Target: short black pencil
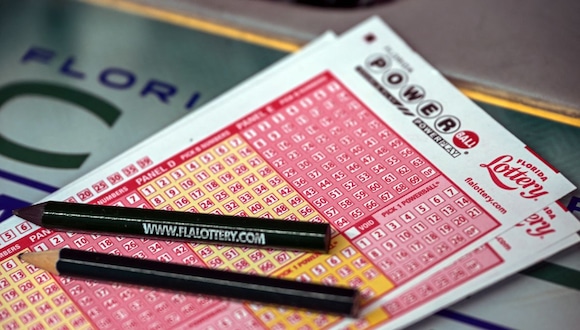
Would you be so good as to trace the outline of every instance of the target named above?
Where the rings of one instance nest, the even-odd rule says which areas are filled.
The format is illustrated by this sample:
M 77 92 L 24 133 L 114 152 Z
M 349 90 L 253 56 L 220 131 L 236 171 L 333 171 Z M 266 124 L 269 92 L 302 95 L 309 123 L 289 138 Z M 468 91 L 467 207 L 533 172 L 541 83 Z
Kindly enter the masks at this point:
M 108 234 L 167 240 L 177 240 L 215 244 L 234 245 L 264 248 L 276 248 L 327 253 L 330 245 L 330 226 L 326 223 L 319 223 L 300 221 L 278 220 L 233 216 L 123 207 L 49 201 L 15 210 L 14 214 L 24 219 L 43 227 L 56 230 L 75 232 Z
M 119 283 L 226 298 L 235 300 L 248 301 L 270 305 L 281 305 L 325 313 L 356 316 L 360 306 L 360 293 L 353 288 L 328 286 L 282 279 L 196 267 L 174 263 L 170 263 L 64 248 L 63 249 L 24 253 L 19 256 L 24 261 L 54 274 L 103 281 Z

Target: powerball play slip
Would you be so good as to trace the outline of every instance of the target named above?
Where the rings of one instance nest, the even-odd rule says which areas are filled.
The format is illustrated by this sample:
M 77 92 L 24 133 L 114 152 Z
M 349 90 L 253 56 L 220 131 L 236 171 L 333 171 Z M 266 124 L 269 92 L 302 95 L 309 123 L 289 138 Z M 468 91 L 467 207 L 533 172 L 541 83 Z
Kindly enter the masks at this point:
M 578 221 L 555 201 L 574 188 L 559 172 L 469 101 L 377 18 L 372 18 L 331 42 L 297 55 L 284 65 L 260 75 L 158 133 L 85 176 L 44 199 L 86 203 L 234 215 L 330 223 L 334 230 L 329 254 L 172 242 L 184 233 L 169 226 L 155 228 L 167 241 L 58 232 L 42 229 L 14 217 L 0 224 L 0 325 L 5 328 L 194 329 L 301 329 L 386 327 L 413 317 L 409 310 L 433 311 L 462 297 L 453 291 L 474 282 L 482 287 L 575 242 Z M 255 274 L 358 288 L 364 296 L 363 312 L 359 320 L 295 310 L 52 276 L 18 261 L 19 252 L 68 247 Z M 445 283 L 440 289 L 421 290 L 427 283 Z M 409 300 L 410 291 L 419 303 Z

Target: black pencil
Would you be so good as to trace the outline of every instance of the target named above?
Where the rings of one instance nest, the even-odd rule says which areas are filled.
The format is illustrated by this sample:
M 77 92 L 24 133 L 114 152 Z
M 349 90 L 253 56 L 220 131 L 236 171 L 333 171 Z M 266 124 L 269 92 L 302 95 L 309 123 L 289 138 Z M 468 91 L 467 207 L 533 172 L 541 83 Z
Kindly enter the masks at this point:
M 134 236 L 167 240 L 181 240 L 217 244 L 236 245 L 265 248 L 278 248 L 328 253 L 330 241 L 330 226 L 326 223 L 317 223 L 301 221 L 278 220 L 185 212 L 72 203 L 50 201 L 14 210 L 13 214 L 38 225 L 51 229 L 75 232 L 111 234 L 125 236 Z
M 112 282 L 213 296 L 237 300 L 248 301 L 271 305 L 281 305 L 325 313 L 355 316 L 359 311 L 360 295 L 357 290 L 345 287 L 336 287 L 247 274 L 195 267 L 185 265 L 133 258 L 129 257 L 63 248 L 64 249 L 19 254 L 21 260 L 57 275 L 85 278 L 94 280 Z

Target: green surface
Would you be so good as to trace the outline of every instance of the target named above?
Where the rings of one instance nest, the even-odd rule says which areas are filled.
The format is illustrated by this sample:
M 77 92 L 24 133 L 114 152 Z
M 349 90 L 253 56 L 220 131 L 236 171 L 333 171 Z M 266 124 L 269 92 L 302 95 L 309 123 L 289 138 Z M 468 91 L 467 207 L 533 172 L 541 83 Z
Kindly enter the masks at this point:
M 77 1 L 67 0 L 0 0 L 0 170 L 59 187 L 86 173 L 190 112 L 283 57 L 286 53 L 259 46 Z M 114 120 L 102 118 L 107 108 L 114 109 Z
M 86 73 L 84 81 L 97 80 L 97 76 L 105 67 L 118 67 L 135 73 L 137 77 L 135 88 L 149 78 L 164 80 L 189 91 L 201 91 L 202 97 L 197 106 L 207 101 L 284 56 L 283 52 L 166 23 L 75 1 L 0 0 L 0 71 L 3 75 L 22 70 L 18 62 L 25 51 L 31 46 L 46 47 L 56 52 L 56 58 L 42 70 L 37 74 L 48 73 L 52 79 L 59 66 L 70 56 L 74 57 L 75 67 Z M 76 81 L 61 75 L 59 80 Z
M 573 289 L 580 290 L 580 272 L 573 269 L 548 262 L 543 261 L 523 271 L 520 273 L 529 276 Z

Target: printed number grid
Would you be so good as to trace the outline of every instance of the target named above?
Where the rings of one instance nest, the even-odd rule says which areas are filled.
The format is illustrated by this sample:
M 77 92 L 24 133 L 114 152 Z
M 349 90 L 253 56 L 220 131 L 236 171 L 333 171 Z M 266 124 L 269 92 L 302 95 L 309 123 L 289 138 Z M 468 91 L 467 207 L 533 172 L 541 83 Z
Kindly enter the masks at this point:
M 149 157 L 142 158 L 146 163 L 126 166 L 118 172 L 131 179 L 106 179 L 117 188 L 106 194 L 93 193 L 94 186 L 82 190 L 69 200 L 122 206 L 285 219 L 291 221 L 329 221 L 333 228 L 332 255 L 319 255 L 286 251 L 65 233 L 52 233 L 32 246 L 36 250 L 69 246 L 74 248 L 216 268 L 359 288 L 368 303 L 495 227 L 497 223 L 406 142 L 373 114 L 328 73 L 324 73 L 255 112 L 260 119 L 240 130 L 234 125 L 207 146 L 202 143 L 157 165 L 157 169 L 152 171 L 153 163 Z M 166 326 L 194 326 L 200 329 L 216 329 L 232 324 L 244 328 L 308 329 L 325 327 L 334 323 L 338 318 L 307 312 L 245 304 L 225 303 L 219 300 L 165 293 L 85 281 L 64 279 L 57 283 L 85 314 L 91 324 L 99 328 L 157 329 Z M 139 171 L 148 169 L 154 175 L 144 175 Z M 461 243 L 453 245 L 452 238 Z
M 352 227 L 346 231 L 347 236 L 351 238 L 356 246 L 368 253 L 370 259 L 381 268 L 395 284 L 402 284 L 443 258 L 450 255 L 496 227 L 496 221 L 484 221 L 487 219 L 479 207 L 474 205 L 467 197 L 452 186 L 443 176 L 422 191 L 427 191 L 419 201 L 410 198 L 404 199 L 383 211 L 373 215 L 373 219 L 364 223 L 360 226 Z
M 312 205 L 306 202 L 281 176 L 270 169 L 268 164 L 237 136 L 233 136 L 199 155 L 136 187 L 107 200 L 111 205 L 223 214 L 249 215 L 267 218 L 284 218 L 291 220 L 324 221 Z M 393 287 L 357 249 L 350 247 L 342 235 L 334 236 L 332 244 L 342 252 L 334 256 L 306 254 L 298 252 L 160 241 L 143 239 L 64 233 L 56 233 L 35 247 L 41 250 L 66 246 L 115 254 L 129 255 L 139 258 L 153 258 L 167 262 L 176 262 L 251 273 L 267 274 L 325 283 L 329 285 L 340 283 L 359 288 L 367 299 L 379 296 Z M 61 283 L 72 299 L 84 310 L 88 310 L 88 316 L 97 328 L 141 328 L 154 329 L 169 325 L 187 324 L 202 328 L 231 322 L 232 308 L 245 317 L 246 327 L 267 323 L 268 327 L 280 328 L 321 324 L 329 325 L 338 318 L 299 311 L 269 308 L 253 305 L 247 309 L 241 309 L 239 304 L 218 308 L 219 300 L 158 293 L 116 286 L 103 285 L 90 281 L 72 281 L 68 279 Z M 198 320 L 192 316 L 214 309 L 220 309 L 219 318 Z M 123 186 L 133 187 L 137 177 Z M 152 322 L 154 314 L 156 320 L 162 318 L 163 322 Z M 90 307 L 101 304 L 104 308 Z M 237 325 L 243 320 L 235 319 Z M 287 269 L 293 270 L 291 276 Z
M 378 271 L 374 267 L 358 250 L 352 247 L 342 235 L 336 235 L 331 242 L 332 255 L 306 255 L 273 274 L 275 276 L 304 281 L 309 281 L 333 285 L 346 285 L 358 288 L 366 303 L 374 298 L 379 297 L 393 288 L 392 283 Z M 336 321 L 338 317 L 279 309 L 264 309 L 255 311 L 268 328 L 281 329 L 318 329 L 331 324 Z
M 33 329 L 37 330 L 44 329 L 88 329 L 92 327 L 88 320 L 82 315 L 73 302 L 53 277 L 33 266 L 21 262 L 18 257 L 14 256 L 3 261 L 1 265 L 0 278 L 0 321 L 0 329 Z
M 319 215 L 287 184 L 250 148 L 239 137 L 234 136 L 199 155 L 142 187 L 138 189 L 145 195 L 145 199 L 156 208 L 195 212 L 293 220 L 304 219 L 311 221 L 322 221 Z M 190 244 L 202 262 L 212 268 L 227 269 L 250 273 L 269 274 L 303 253 L 268 249 L 257 249 L 216 245 Z
M 54 290 L 61 290 L 60 300 L 73 301 L 75 305 L 84 312 L 86 317 L 96 328 L 103 329 L 165 329 L 169 327 L 177 327 L 186 324 L 202 329 L 217 328 L 228 322 L 233 323 L 243 328 L 251 328 L 256 326 L 256 320 L 248 313 L 239 310 L 246 308 L 239 304 L 229 304 L 219 299 L 147 290 L 115 284 L 111 285 L 93 281 L 75 280 L 65 277 L 60 277 L 56 280 L 45 272 L 38 272 L 43 276 L 53 281 Z M 66 247 L 117 254 L 130 255 L 140 258 L 156 258 L 160 260 L 202 265 L 201 260 L 197 259 L 187 244 L 166 242 L 152 240 L 65 233 L 53 233 L 39 243 L 33 245 L 35 250 Z M 218 318 L 202 317 L 208 313 L 213 316 L 212 311 L 222 313 L 227 316 Z M 83 324 L 79 321 L 69 320 L 68 325 Z M 236 318 L 234 323 L 232 316 Z
M 330 74 L 326 72 L 305 88 L 286 104 L 276 109 L 274 114 L 249 128 L 243 134 L 257 151 L 299 192 L 338 230 L 342 232 L 396 284 L 403 283 L 497 227 L 499 223 L 477 205 L 404 140 L 360 102 Z
M 158 199 L 156 207 L 161 208 L 195 212 L 202 208 L 201 212 L 224 214 L 248 215 L 269 218 L 283 218 L 290 220 L 323 221 L 319 213 L 309 204 L 251 148 L 237 136 L 233 136 L 166 174 L 157 178 L 140 189 L 149 201 Z M 336 236 L 331 244 L 342 247 L 340 255 L 327 256 L 266 249 L 256 249 L 198 244 L 190 244 L 201 260 L 210 267 L 251 273 L 268 274 L 306 281 L 322 282 L 329 285 L 344 284 L 359 288 L 365 297 L 369 299 L 387 292 L 392 286 L 381 274 L 374 270 L 371 263 L 354 248 L 347 246 L 348 242 L 341 236 Z M 310 324 L 330 324 L 337 317 L 323 317 L 313 314 L 282 309 L 262 308 L 254 305 L 253 310 L 268 327 L 306 327 Z M 168 194 L 161 194 L 172 190 L 170 199 Z
M 463 257 L 444 270 L 436 273 L 423 281 L 408 291 L 385 303 L 377 308 L 353 325 L 350 329 L 365 328 L 372 326 L 377 326 L 386 320 L 394 318 L 404 314 L 415 308 L 416 308 L 470 280 L 494 268 L 505 261 L 500 256 L 490 245 L 486 244 Z
M 472 278 L 477 276 L 503 262 L 503 260 L 490 246 L 486 244 L 475 251 L 466 255 L 443 271 L 437 273 L 394 300 L 383 305 L 384 309 L 394 316 L 399 315 L 409 310 L 416 305 L 420 304 L 457 286 Z

